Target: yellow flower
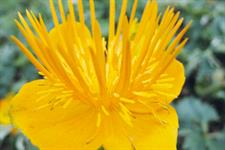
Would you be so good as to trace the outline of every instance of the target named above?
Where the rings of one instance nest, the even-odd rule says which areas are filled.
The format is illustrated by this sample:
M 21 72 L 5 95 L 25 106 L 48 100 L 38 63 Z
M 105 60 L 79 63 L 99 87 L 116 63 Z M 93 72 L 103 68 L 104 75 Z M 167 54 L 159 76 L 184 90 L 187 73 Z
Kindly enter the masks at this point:
M 10 112 L 10 105 L 12 97 L 13 96 L 8 95 L 10 96 L 8 96 L 5 98 L 1 100 L 0 101 L 0 125 L 9 125 L 11 124 L 9 110 Z
M 82 0 L 78 0 L 79 22 L 75 15 L 72 0 L 68 0 L 69 14 L 65 15 L 61 0 L 57 3 L 62 21 L 60 23 L 52 0 L 50 0 L 50 8 L 53 16 L 54 28 L 48 31 L 40 14 L 38 18 L 30 11 L 26 11 L 29 22 L 28 24 L 19 12 L 20 21 L 16 21 L 17 26 L 27 41 L 33 52 L 26 48 L 20 40 L 13 36 L 13 40 L 36 67 L 44 78 L 25 84 L 13 101 L 12 115 L 15 123 L 33 143 L 42 149 L 96 149 L 101 146 L 107 149 L 118 149 L 129 150 L 134 148 L 138 150 L 147 149 L 176 149 L 178 122 L 176 111 L 170 105 L 171 101 L 179 95 L 185 79 L 183 65 L 176 60 L 176 56 L 188 41 L 182 37 L 190 27 L 190 23 L 177 33 L 183 23 L 183 19 L 179 19 L 179 12 L 175 13 L 174 8 L 168 7 L 163 16 L 158 15 L 158 8 L 156 0 L 148 1 L 140 21 L 135 20 L 135 15 L 138 1 L 135 0 L 129 20 L 126 14 L 128 0 L 123 0 L 117 28 L 115 28 L 115 0 L 110 0 L 109 34 L 107 42 L 102 35 L 99 23 L 96 19 L 95 12 L 94 0 L 90 0 L 91 33 L 87 27 L 82 4 Z
M 14 95 L 10 94 L 1 100 L 0 101 L 0 128 L 2 124 L 3 129 L 4 131 L 4 129 L 8 131 L 8 133 L 9 133 L 14 136 L 16 136 L 16 135 L 18 132 L 18 130 L 12 126 L 12 120 L 10 112 L 11 106 L 11 102 L 13 98 L 13 96 Z

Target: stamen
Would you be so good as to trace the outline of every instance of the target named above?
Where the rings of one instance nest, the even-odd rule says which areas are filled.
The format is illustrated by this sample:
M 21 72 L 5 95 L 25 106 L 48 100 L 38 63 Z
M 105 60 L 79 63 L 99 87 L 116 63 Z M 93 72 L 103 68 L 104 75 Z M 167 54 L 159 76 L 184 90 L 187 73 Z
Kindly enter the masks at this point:
M 78 9 L 79 13 L 80 21 L 83 26 L 85 26 L 85 20 L 83 8 L 83 4 L 82 0 L 78 0 Z
M 45 98 L 49 96 L 49 93 L 48 95 L 44 94 L 42 95 L 35 100 L 36 103 L 37 101 L 37 103 L 44 99 Z
M 108 47 L 111 47 L 109 46 L 113 43 L 111 43 L 113 38 L 114 38 L 115 30 L 115 0 L 110 0 L 110 13 L 108 14 L 110 14 L 109 18 L 110 16 L 109 23 L 109 34 Z
M 69 95 L 74 93 L 74 91 L 70 90 L 69 90 L 62 91 L 62 94 L 69 94 Z
M 131 117 L 126 113 L 122 112 L 118 112 L 121 117 L 129 126 L 133 127 L 133 125 L 131 121 Z
M 129 27 L 127 17 L 124 18 L 123 29 L 123 40 L 122 57 L 120 69 L 120 74 L 118 86 L 118 91 L 122 92 L 124 90 L 128 88 L 130 82 L 131 66 L 131 58 L 130 45 L 128 37 Z
M 86 142 L 86 144 L 90 144 L 98 135 L 100 130 L 99 129 L 101 128 L 96 128 L 96 132 L 89 138 L 88 139 Z
M 63 7 L 62 0 L 58 0 L 58 4 L 61 17 L 63 24 L 66 20 L 65 15 Z
M 128 108 L 121 103 L 119 103 L 121 110 L 120 109 L 119 113 L 122 118 L 129 126 L 133 127 L 133 124 L 131 118 L 132 113 L 128 110 Z
M 144 92 L 139 91 L 141 92 L 139 92 L 135 91 L 131 93 L 134 93 L 132 94 L 139 96 L 149 98 L 153 98 L 157 96 L 157 95 L 151 92 L 146 92 L 148 91 Z
M 128 0 L 123 0 L 122 3 L 122 5 L 119 19 L 117 30 L 116 36 L 119 37 L 119 35 L 121 31 L 124 18 L 126 13 L 127 5 Z
M 75 13 L 73 4 L 73 0 L 68 0 L 69 9 L 69 13 L 72 20 L 71 20 L 74 24 L 76 22 Z
M 167 124 L 167 121 L 163 120 L 157 115 L 153 109 L 154 108 L 152 108 L 147 104 L 144 102 L 140 100 L 136 100 L 141 104 L 143 104 L 146 108 L 150 110 L 150 111 L 153 115 L 156 120 L 160 122 L 160 124 L 164 125 Z
M 96 126 L 99 127 L 100 127 L 101 121 L 101 113 L 98 113 L 97 115 L 97 119 Z
M 176 78 L 169 77 L 167 78 L 157 80 L 157 83 L 170 83 L 176 80 L 174 79 Z
M 121 96 L 120 101 L 127 103 L 134 104 L 136 102 L 134 100 L 123 97 L 122 98 Z
M 92 30 L 92 34 L 94 34 L 95 24 L 96 19 L 95 12 L 94 0 L 89 0 L 90 9 L 91 17 L 91 22 Z
M 118 98 L 121 96 L 117 93 L 113 93 L 113 97 L 114 95 L 117 99 Z
M 51 11 L 53 20 L 55 26 L 58 26 L 59 24 L 58 19 L 55 8 L 53 1 L 54 0 L 49 0 L 50 6 Z
M 63 104 L 63 108 L 66 109 L 73 100 L 73 98 L 68 99 L 70 100 L 66 100 L 68 101 Z
M 18 46 L 24 53 L 29 59 L 32 63 L 39 71 L 44 73 L 46 77 L 47 76 L 49 78 L 51 78 L 51 76 L 47 70 L 41 65 L 33 55 L 24 45 L 24 44 L 21 43 L 15 36 L 11 36 L 11 38 Z
M 138 3 L 138 0 L 134 0 L 134 1 L 131 13 L 130 19 L 130 23 L 132 23 L 135 17 L 136 12 Z
M 153 92 L 164 96 L 175 98 L 178 96 L 173 94 L 162 92 L 164 91 L 156 91 L 158 90 L 155 91 Z
M 173 88 L 174 85 L 169 83 L 156 83 L 152 85 L 152 88 L 156 90 L 165 89 L 169 89 Z
M 106 116 L 107 116 L 111 115 L 109 113 L 104 106 L 101 106 L 102 111 L 104 112 Z

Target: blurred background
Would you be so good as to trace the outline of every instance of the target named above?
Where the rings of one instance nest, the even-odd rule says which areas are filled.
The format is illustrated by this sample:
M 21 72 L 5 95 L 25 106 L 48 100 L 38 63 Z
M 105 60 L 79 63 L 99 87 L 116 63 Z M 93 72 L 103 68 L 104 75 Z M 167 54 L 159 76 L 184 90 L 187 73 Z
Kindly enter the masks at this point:
M 178 150 L 225 150 L 225 97 L 225 0 L 158 0 L 161 12 L 166 9 L 166 5 L 175 6 L 177 11 L 181 11 L 181 16 L 185 18 L 186 23 L 191 20 L 193 21 L 192 27 L 187 35 L 191 39 L 178 58 L 185 64 L 186 72 L 186 83 L 182 93 L 178 99 L 173 103 L 179 114 L 180 124 L 178 144 Z M 48 4 L 48 0 L 0 0 L 0 100 L 0 108 L 6 96 L 17 92 L 20 87 L 26 82 L 39 77 L 36 70 L 13 43 L 9 39 L 10 35 L 15 35 L 23 39 L 15 25 L 14 20 L 17 16 L 17 10 L 25 14 L 25 9 L 31 9 L 37 14 L 42 13 L 49 29 L 53 26 Z M 36 150 L 36 148 L 20 133 L 10 126 L 1 124 L 0 127 L 0 150 Z M 109 8 L 107 0 L 96 0 L 96 15 L 100 21 L 102 30 L 105 36 L 107 35 L 108 23 L 108 12 Z M 139 19 L 147 0 L 140 0 L 137 16 Z M 84 0 L 86 10 L 88 7 L 88 0 Z M 86 13 L 86 18 L 89 19 L 89 13 Z M 0 112 L 0 123 L 3 118 Z M 130 4 L 128 14 L 132 6 Z

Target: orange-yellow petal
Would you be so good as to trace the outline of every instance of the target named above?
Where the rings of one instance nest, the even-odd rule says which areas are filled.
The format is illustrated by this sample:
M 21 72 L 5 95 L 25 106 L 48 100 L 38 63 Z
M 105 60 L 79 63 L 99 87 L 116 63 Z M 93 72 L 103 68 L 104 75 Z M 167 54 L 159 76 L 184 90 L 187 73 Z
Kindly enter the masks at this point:
M 171 103 L 174 99 L 178 97 L 181 91 L 185 81 L 184 69 L 183 64 L 181 64 L 178 60 L 174 59 L 170 65 L 168 67 L 160 76 L 150 91 L 136 91 L 132 94 L 143 97 L 142 99 L 138 99 L 136 103 L 132 104 L 128 104 L 128 108 L 133 112 L 140 113 L 153 113 L 159 108 L 165 107 L 167 105 Z
M 110 117 L 111 118 L 105 121 L 107 121 L 105 125 L 108 126 L 105 128 L 105 132 L 107 133 L 107 137 L 104 142 L 103 145 L 106 150 L 119 150 L 117 149 L 126 150 L 133 150 L 133 145 L 132 141 L 130 141 L 129 137 L 127 135 L 127 127 L 119 118 L 116 114 L 115 114 Z M 107 130 L 108 132 L 106 132 Z
M 161 76 L 163 77 L 156 81 L 160 84 L 158 85 L 163 85 L 158 90 L 157 92 L 160 96 L 161 94 L 161 99 L 167 103 L 169 103 L 179 96 L 180 93 L 184 84 L 185 80 L 185 75 L 184 68 L 183 64 L 179 62 L 180 61 L 174 59 L 172 62 Z M 166 87 L 167 84 L 170 87 Z M 164 85 L 164 89 L 163 87 Z
M 10 122 L 10 117 L 9 113 L 10 105 L 12 97 L 10 96 L 9 96 L 4 99 L 0 100 L 0 124 L 7 125 L 9 125 L 11 121 Z
M 74 99 L 70 103 L 67 107 L 63 107 L 64 103 L 63 102 L 58 104 L 54 103 L 59 99 L 50 92 L 52 87 L 50 87 L 48 81 L 44 80 L 37 80 L 32 82 L 25 84 L 20 91 L 13 100 L 12 108 L 11 112 L 14 119 L 14 124 L 20 129 L 21 129 L 26 136 L 29 137 L 33 144 L 37 145 L 41 149 L 91 149 L 95 150 L 102 145 L 99 141 L 100 141 L 97 136 L 96 123 L 96 114 L 94 110 L 87 105 L 82 104 Z M 40 93 L 48 91 L 43 97 Z M 94 140 L 91 139 L 95 136 Z
M 155 150 L 157 149 L 174 150 L 176 149 L 178 130 L 178 117 L 176 112 L 171 106 L 166 110 L 160 109 L 157 113 L 157 114 L 159 118 L 158 119 L 156 118 L 152 115 L 137 115 L 134 124 L 134 129 L 130 131 L 130 134 L 133 135 L 133 140 L 136 150 Z
M 168 106 L 167 110 L 161 109 L 160 108 L 157 112 L 157 118 L 151 114 L 135 114 L 133 117 L 133 127 L 122 124 L 118 119 L 116 124 L 112 124 L 112 122 L 108 121 L 108 131 L 111 125 L 113 128 L 111 134 L 108 134 L 108 138 L 106 140 L 103 145 L 106 150 L 134 150 L 132 149 L 139 150 L 154 150 L 163 149 L 175 150 L 176 148 L 177 139 L 178 131 L 178 119 L 176 111 L 170 106 Z M 114 120 L 116 119 L 115 117 Z

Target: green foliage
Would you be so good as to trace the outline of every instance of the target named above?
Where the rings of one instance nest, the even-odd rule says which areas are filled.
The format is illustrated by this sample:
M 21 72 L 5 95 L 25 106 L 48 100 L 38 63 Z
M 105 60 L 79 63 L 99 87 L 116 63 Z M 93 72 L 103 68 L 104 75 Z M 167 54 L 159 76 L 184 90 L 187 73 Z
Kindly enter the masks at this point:
M 222 148 L 225 137 L 225 134 L 214 132 L 211 133 L 209 124 L 214 121 L 218 121 L 219 117 L 215 109 L 210 105 L 206 103 L 204 103 L 199 99 L 192 97 L 187 97 L 182 99 L 181 99 L 179 103 L 176 106 L 179 116 L 181 129 L 180 130 L 180 135 L 181 137 L 185 137 L 185 141 L 183 145 L 184 149 L 199 150 L 203 150 L 207 149 L 211 150 L 215 150 L 213 145 L 215 145 Z
M 219 117 L 217 113 L 213 107 L 206 103 L 204 103 L 199 99 L 192 97 L 188 97 L 181 99 L 179 103 L 176 105 L 176 109 L 178 112 L 179 117 L 180 121 L 180 125 L 184 128 L 188 128 L 190 129 L 194 127 L 207 127 L 208 123 L 211 121 L 218 121 Z
M 175 6 L 177 10 L 181 11 L 181 16 L 185 18 L 186 23 L 191 20 L 193 21 L 192 27 L 188 33 L 190 39 L 188 44 L 179 56 L 179 59 L 185 64 L 186 74 L 186 83 L 183 91 L 179 99 L 175 101 L 174 105 L 177 109 L 180 121 L 179 143 L 177 148 L 187 150 L 223 150 L 225 141 L 225 130 L 224 126 L 225 118 L 225 8 L 225 2 L 221 0 L 158 0 L 161 11 L 168 5 Z M 12 33 L 22 38 L 15 26 L 14 21 L 17 11 L 24 13 L 26 8 L 31 9 L 36 13 L 42 13 L 49 29 L 52 27 L 50 12 L 48 8 L 48 2 L 43 0 L 6 0 L 0 0 L 0 97 L 4 97 L 9 92 L 16 92 L 26 82 L 39 77 L 33 67 L 15 45 L 11 42 L 9 38 Z M 11 134 L 9 129 L 0 127 L 0 149 L 15 150 L 36 150 L 24 136 L 20 134 L 16 136 Z M 97 17 L 100 21 L 103 33 L 106 37 L 108 30 L 108 1 L 96 0 L 96 13 Z M 137 17 L 140 17 L 146 1 L 140 0 Z M 86 19 L 91 19 L 88 11 L 85 15 Z M 88 9 L 88 1 L 85 0 L 84 6 Z M 132 6 L 129 3 L 128 14 Z M 117 18 L 120 12 L 117 11 Z M 119 11 L 120 5 L 117 6 Z

